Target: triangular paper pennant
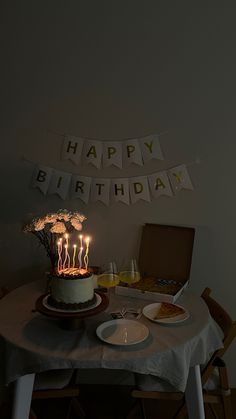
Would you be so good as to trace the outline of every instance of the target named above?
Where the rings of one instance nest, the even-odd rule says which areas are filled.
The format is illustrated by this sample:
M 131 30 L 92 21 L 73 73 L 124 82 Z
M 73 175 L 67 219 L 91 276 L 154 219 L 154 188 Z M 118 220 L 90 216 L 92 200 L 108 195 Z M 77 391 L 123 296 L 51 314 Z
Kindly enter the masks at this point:
M 166 171 L 161 171 L 163 172 L 158 172 L 150 175 L 148 176 L 148 180 L 152 196 L 156 198 L 162 195 L 173 196 L 173 193 L 171 188 L 169 179 Z
M 123 155 L 124 167 L 127 167 L 133 163 L 137 164 L 142 166 L 143 164 L 141 151 L 139 143 L 137 139 L 132 139 L 124 141 L 123 146 Z
M 74 198 L 78 198 L 82 200 L 83 202 L 87 204 L 89 200 L 91 181 L 93 180 L 89 177 L 87 177 L 78 175 L 74 175 L 72 176 L 71 187 L 71 197 Z
M 154 135 L 150 135 L 139 139 L 142 155 L 144 163 L 145 163 L 153 159 L 157 159 L 162 160 L 164 159 L 163 156 L 161 148 L 159 139 L 159 135 L 155 134 Z
M 99 201 L 107 205 L 109 205 L 110 197 L 110 179 L 104 178 L 94 178 L 93 180 L 92 178 L 91 189 L 91 200 L 94 202 Z
M 49 194 L 58 194 L 61 198 L 65 200 L 67 196 L 69 190 L 71 179 L 71 174 L 65 172 L 53 170 L 52 176 L 48 191 Z
M 61 154 L 61 156 L 62 160 L 66 160 L 70 159 L 73 162 L 78 165 L 80 163 L 83 146 L 84 140 L 81 138 L 79 138 L 71 136 L 65 136 L 63 143 Z
M 131 202 L 134 203 L 138 202 L 140 200 L 144 200 L 150 202 L 150 196 L 147 176 L 142 176 L 140 177 L 134 177 L 129 179 L 130 190 L 130 194 Z
M 122 202 L 128 205 L 129 205 L 130 201 L 129 192 L 129 182 L 128 178 L 118 178 L 116 179 L 111 179 L 111 201 L 114 202 Z
M 179 192 L 180 190 L 185 189 L 192 190 L 194 189 L 189 175 L 187 169 L 185 165 L 180 165 L 178 166 L 173 168 L 169 170 L 168 169 L 168 174 L 171 184 L 173 190 L 175 194 Z
M 34 169 L 31 182 L 31 186 L 35 188 L 39 188 L 44 195 L 47 193 L 51 179 L 52 174 L 53 170 L 52 168 L 40 165 L 36 165 Z
M 102 153 L 102 143 L 101 141 L 93 140 L 87 140 L 87 138 L 84 142 L 83 150 L 82 155 L 82 164 L 86 163 L 86 164 L 90 163 L 99 169 L 101 167 Z
M 120 142 L 108 141 L 110 142 L 105 141 L 103 144 L 103 158 L 102 156 L 103 161 L 103 165 L 104 167 L 108 167 L 113 165 L 119 168 L 122 168 L 122 143 Z

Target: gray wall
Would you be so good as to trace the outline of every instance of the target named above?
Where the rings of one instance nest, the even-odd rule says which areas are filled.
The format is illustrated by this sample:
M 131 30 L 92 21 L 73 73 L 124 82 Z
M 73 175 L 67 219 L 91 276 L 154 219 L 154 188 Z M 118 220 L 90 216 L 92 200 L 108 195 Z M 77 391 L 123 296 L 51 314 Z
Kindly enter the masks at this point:
M 236 5 L 213 1 L 198 2 L 124 1 L 83 1 L 64 2 L 14 1 L 1 6 L 1 147 L 1 274 L 0 283 L 12 287 L 43 275 L 48 263 L 33 238 L 25 237 L 21 231 L 22 223 L 28 213 L 43 213 L 61 208 L 79 209 L 88 216 L 86 227 L 93 237 L 91 252 L 91 263 L 100 264 L 111 257 L 119 263 L 124 256 L 137 253 L 142 224 L 148 222 L 195 226 L 196 233 L 191 276 L 191 289 L 199 294 L 206 285 L 212 288 L 216 297 L 235 318 L 236 261 L 236 200 L 234 195 L 235 131 L 235 77 L 236 71 L 235 42 L 236 38 L 235 21 Z M 144 202 L 129 206 L 118 204 L 106 207 L 99 203 L 86 205 L 77 200 L 64 202 L 57 196 L 44 196 L 38 191 L 29 187 L 33 167 L 31 161 L 74 173 L 79 169 L 71 163 L 60 161 L 61 134 L 65 132 L 73 135 L 116 140 L 167 131 L 160 139 L 165 158 L 164 162 L 155 162 L 144 168 L 133 167 L 121 173 L 123 177 L 150 173 L 186 162 L 195 188 L 193 192 L 183 191 L 173 198 L 163 197 L 150 203 Z M 121 176 L 119 169 L 112 168 L 99 172 L 93 167 L 81 167 L 79 173 L 91 176 Z M 235 344 L 227 357 L 230 368 L 231 385 L 236 387 L 236 369 L 234 361 Z M 193 163 L 200 158 L 200 164 Z

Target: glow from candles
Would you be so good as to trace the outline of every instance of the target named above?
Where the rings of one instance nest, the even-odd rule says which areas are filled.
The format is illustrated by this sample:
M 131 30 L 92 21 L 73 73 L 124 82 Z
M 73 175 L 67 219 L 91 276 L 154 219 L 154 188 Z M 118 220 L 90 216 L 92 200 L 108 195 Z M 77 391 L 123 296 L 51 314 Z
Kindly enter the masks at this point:
M 58 253 L 58 264 L 57 269 L 58 267 L 58 273 L 62 268 L 62 256 L 61 258 L 62 252 L 62 238 L 60 238 L 57 244 L 59 246 L 57 247 Z
M 74 251 L 73 249 L 73 259 L 72 266 L 74 269 L 75 265 L 75 259 L 77 246 L 75 243 L 73 246 Z
M 88 256 L 89 250 L 89 245 L 90 239 L 88 236 L 85 240 L 86 246 L 86 250 L 84 258 L 85 269 L 87 270 L 88 266 L 88 262 L 89 260 Z

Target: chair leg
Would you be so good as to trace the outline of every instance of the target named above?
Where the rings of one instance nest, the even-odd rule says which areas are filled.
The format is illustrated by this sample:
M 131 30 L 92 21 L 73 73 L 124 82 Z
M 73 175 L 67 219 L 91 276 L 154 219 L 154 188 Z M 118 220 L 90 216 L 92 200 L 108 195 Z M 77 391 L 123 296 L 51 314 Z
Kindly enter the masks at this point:
M 76 398 L 72 398 L 70 402 L 68 410 L 66 419 L 70 419 L 70 418 L 72 411 L 74 411 L 79 419 L 85 419 L 86 417 L 86 415 L 78 399 Z
M 233 419 L 232 407 L 231 398 L 231 391 L 229 385 L 227 371 L 226 365 L 224 363 L 219 369 L 220 386 L 222 393 L 222 398 L 224 413 L 224 418 L 227 419 Z
M 147 419 L 145 409 L 145 404 L 144 399 L 139 399 L 140 403 L 141 410 L 142 416 L 143 419 Z
M 174 419 L 186 419 L 188 417 L 187 408 L 185 401 L 183 403 L 178 409 L 174 416 Z
M 35 413 L 31 407 L 30 412 L 29 419 L 38 419 L 37 415 Z
M 215 419 L 219 419 L 218 415 L 217 415 L 215 410 L 212 404 L 207 404 L 206 407 L 207 405 L 210 411 L 213 415 Z

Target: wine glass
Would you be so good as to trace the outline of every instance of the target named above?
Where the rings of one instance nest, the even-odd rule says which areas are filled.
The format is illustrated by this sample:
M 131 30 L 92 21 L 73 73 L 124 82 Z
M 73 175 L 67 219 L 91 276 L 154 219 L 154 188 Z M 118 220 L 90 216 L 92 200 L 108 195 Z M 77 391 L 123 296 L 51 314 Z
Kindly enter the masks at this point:
M 116 263 L 112 261 L 113 262 L 109 262 L 103 266 L 102 265 L 101 274 L 99 274 L 97 278 L 97 282 L 100 287 L 103 287 L 109 289 L 116 286 L 119 282 L 120 281 L 117 269 Z
M 119 273 L 119 277 L 121 282 L 123 282 L 127 284 L 132 284 L 138 282 L 141 278 L 140 273 L 136 259 L 130 259 L 124 264 Z

